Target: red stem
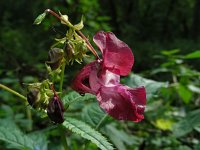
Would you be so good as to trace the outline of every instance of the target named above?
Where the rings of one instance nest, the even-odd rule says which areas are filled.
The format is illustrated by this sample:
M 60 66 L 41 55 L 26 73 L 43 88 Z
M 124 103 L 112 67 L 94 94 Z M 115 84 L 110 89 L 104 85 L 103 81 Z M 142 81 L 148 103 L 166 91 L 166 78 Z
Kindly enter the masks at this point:
M 51 88 L 54 94 L 54 96 L 58 97 L 57 93 L 56 92 L 53 84 L 51 84 Z
M 78 34 L 84 39 L 87 44 L 87 48 L 99 59 L 101 58 L 99 57 L 96 51 L 93 47 L 89 41 L 81 31 L 77 30 Z M 65 20 L 61 18 L 58 14 L 53 11 L 49 9 L 48 9 L 44 11 L 54 16 L 60 20 L 64 21 L 62 22 L 67 22 Z

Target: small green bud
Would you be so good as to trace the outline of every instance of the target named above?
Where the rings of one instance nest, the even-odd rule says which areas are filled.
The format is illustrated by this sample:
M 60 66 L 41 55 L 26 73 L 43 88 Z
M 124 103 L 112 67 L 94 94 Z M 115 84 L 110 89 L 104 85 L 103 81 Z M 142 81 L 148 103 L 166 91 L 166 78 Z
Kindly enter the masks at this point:
M 39 25 L 44 19 L 46 17 L 47 13 L 45 12 L 41 14 L 35 19 L 35 20 L 33 24 Z
M 67 15 L 62 15 L 61 13 L 61 23 L 64 24 L 65 24 L 70 27 L 73 27 L 73 25 L 69 22 L 68 17 Z
M 84 27 L 83 22 L 83 17 L 82 15 L 81 21 L 77 24 L 72 27 L 76 30 L 80 30 Z

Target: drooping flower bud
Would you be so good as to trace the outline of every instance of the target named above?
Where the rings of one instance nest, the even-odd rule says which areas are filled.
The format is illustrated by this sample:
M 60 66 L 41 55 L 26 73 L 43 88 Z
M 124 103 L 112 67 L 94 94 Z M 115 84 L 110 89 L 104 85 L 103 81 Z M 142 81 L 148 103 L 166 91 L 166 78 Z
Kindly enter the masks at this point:
M 57 95 L 54 95 L 50 100 L 50 101 L 47 108 L 47 113 L 49 117 L 51 120 L 52 121 L 56 123 L 59 123 L 60 124 L 64 122 L 64 117 L 63 115 L 64 111 L 64 107 L 61 100 L 60 99 Z
M 27 84 L 27 100 L 30 105 L 35 109 L 44 110 L 46 110 L 49 102 L 49 100 L 54 94 L 52 90 L 51 90 L 49 85 L 52 83 L 48 81 L 50 80 L 44 80 L 43 82 L 39 83 L 40 82 L 36 83 Z
M 38 88 L 30 88 L 29 90 L 28 88 L 27 98 L 28 102 L 33 108 L 37 108 L 37 105 L 40 103 L 38 103 L 40 99 L 41 95 L 40 96 L 40 92 Z
M 50 50 L 48 54 L 48 61 L 46 61 L 46 64 L 50 66 L 52 70 L 55 70 L 60 67 L 62 60 L 64 57 L 64 51 L 62 49 L 58 48 L 54 48 Z
M 75 52 L 73 47 L 72 44 L 71 45 L 68 41 L 65 46 L 66 58 L 66 60 L 68 64 L 73 60 L 73 56 Z

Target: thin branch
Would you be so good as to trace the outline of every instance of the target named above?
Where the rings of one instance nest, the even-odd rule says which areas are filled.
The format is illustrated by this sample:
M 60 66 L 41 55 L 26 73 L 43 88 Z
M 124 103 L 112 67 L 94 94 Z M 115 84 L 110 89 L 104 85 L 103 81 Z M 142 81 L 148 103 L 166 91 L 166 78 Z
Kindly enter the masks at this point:
M 19 93 L 6 86 L 2 84 L 0 84 L 0 88 L 1 88 L 17 96 L 26 101 L 27 101 L 27 98 Z

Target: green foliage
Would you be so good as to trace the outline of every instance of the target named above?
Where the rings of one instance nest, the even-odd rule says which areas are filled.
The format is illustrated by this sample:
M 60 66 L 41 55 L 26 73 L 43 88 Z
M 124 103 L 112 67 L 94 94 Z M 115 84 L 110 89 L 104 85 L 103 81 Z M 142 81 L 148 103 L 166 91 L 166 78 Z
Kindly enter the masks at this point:
M 67 117 L 64 122 L 63 125 L 64 126 L 73 132 L 80 135 L 82 137 L 89 140 L 97 145 L 100 149 L 105 150 L 112 150 L 114 149 L 111 144 L 107 141 L 107 139 L 102 136 L 99 132 L 93 129 L 85 123 L 79 120 L 72 118 Z
M 34 150 L 36 149 L 43 150 L 48 150 L 48 146 L 49 140 L 48 142 L 47 137 L 43 132 L 39 131 L 35 131 L 37 132 L 33 132 L 30 134 L 28 134 L 28 137 L 34 141 Z
M 186 104 L 190 102 L 192 97 L 192 93 L 188 88 L 181 84 L 178 84 L 177 89 L 178 89 L 178 93 L 179 95 Z
M 0 130 L 0 140 L 2 140 L 11 144 L 13 145 L 11 146 L 20 150 L 22 149 L 23 150 L 27 150 L 31 149 L 30 150 L 34 148 L 34 141 L 28 137 L 19 130 L 15 128 L 11 128 L 3 127 L 1 125 Z
M 193 59 L 198 58 L 196 59 L 200 58 L 200 51 L 195 51 L 191 53 L 186 55 L 185 58 L 188 59 Z
M 141 143 L 141 139 L 133 135 L 131 135 L 122 130 L 117 129 L 115 126 L 116 125 L 111 124 L 110 125 L 106 125 L 105 128 L 105 133 L 115 145 L 118 148 L 116 149 L 122 150 L 126 150 L 126 145 L 133 145 L 137 146 Z
M 84 101 L 92 99 L 96 99 L 96 97 L 94 95 L 86 93 L 86 94 L 82 96 L 78 93 L 74 91 L 73 91 L 69 93 L 62 98 L 63 103 L 65 106 L 69 106 L 71 104 L 75 102 Z
M 200 126 L 200 109 L 198 109 L 193 111 L 192 111 L 187 114 L 185 118 L 184 118 L 176 124 L 173 132 L 176 135 L 174 136 L 180 137 L 185 135 L 189 133 L 194 129 L 195 129 L 195 128 Z
M 94 127 L 96 127 L 100 121 L 105 115 L 105 112 L 102 111 L 97 103 L 91 103 L 87 105 L 83 108 L 82 115 L 82 120 L 83 120 L 89 124 Z
M 135 74 L 131 74 L 126 81 L 127 82 L 125 83 L 131 87 L 137 87 L 144 86 L 146 90 L 147 95 L 147 99 L 153 98 L 159 90 L 159 89 L 163 87 L 167 87 L 168 85 L 166 81 L 166 83 L 162 82 L 153 81 L 153 80 L 146 79 L 140 76 Z
M 47 150 L 47 144 L 48 144 L 46 135 L 42 132 L 38 131 L 37 132 L 33 132 L 30 134 L 26 134 L 21 131 L 16 124 L 12 119 L 0 119 L 0 140 L 1 140 L 7 143 L 7 147 L 21 150 L 31 150 L 36 149 L 43 150 Z M 22 123 L 26 123 L 25 121 Z

